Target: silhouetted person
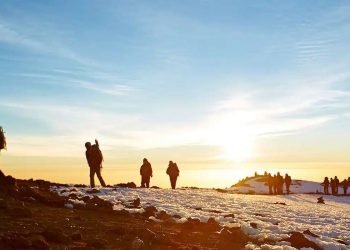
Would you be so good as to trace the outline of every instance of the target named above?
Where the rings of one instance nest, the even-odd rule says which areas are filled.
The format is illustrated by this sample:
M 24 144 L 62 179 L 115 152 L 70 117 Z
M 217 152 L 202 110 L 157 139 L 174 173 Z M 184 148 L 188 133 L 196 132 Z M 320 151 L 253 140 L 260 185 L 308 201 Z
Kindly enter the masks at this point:
M 91 145 L 90 141 L 85 143 L 86 151 L 86 157 L 88 164 L 90 168 L 90 183 L 91 189 L 95 187 L 94 175 L 96 174 L 101 184 L 101 186 L 105 187 L 106 185 L 101 175 L 101 170 L 102 166 L 103 156 L 101 151 L 97 140 L 95 140 L 95 145 Z
M 287 174 L 285 174 L 285 181 L 286 191 L 288 195 L 290 192 L 290 186 L 292 181 L 291 176 L 290 176 Z
M 328 177 L 325 177 L 325 178 L 322 184 L 324 185 L 324 194 L 328 195 L 329 193 L 329 185 L 330 183 Z
M 151 165 L 145 157 L 143 160 L 143 163 L 140 169 L 141 181 L 141 187 L 145 187 L 149 188 L 150 178 L 153 177 L 153 174 Z
M 277 174 L 274 175 L 272 181 L 273 179 L 273 190 L 275 195 L 278 194 L 278 179 L 276 175 Z
M 5 132 L 4 132 L 2 127 L 0 125 L 0 151 L 6 149 L 6 141 Z
M 349 183 L 347 179 L 344 179 L 341 184 L 343 188 L 344 194 L 345 196 L 347 194 L 347 190 L 349 186 L 350 183 Z
M 283 194 L 283 183 L 284 181 L 282 176 L 281 176 L 279 172 L 277 174 L 277 188 L 278 194 Z
M 268 174 L 267 178 L 267 182 L 269 189 L 269 194 L 272 195 L 273 193 L 274 180 L 272 179 L 275 178 L 270 175 L 272 174 Z
M 335 182 L 332 177 L 330 180 L 331 192 L 333 196 L 335 193 Z
M 169 176 L 171 184 L 172 189 L 175 189 L 176 187 L 177 177 L 178 179 L 179 174 L 179 170 L 177 164 L 172 162 L 173 161 L 170 161 L 166 172 Z
M 338 194 L 339 182 L 339 180 L 336 175 L 334 179 L 335 185 L 335 194 Z

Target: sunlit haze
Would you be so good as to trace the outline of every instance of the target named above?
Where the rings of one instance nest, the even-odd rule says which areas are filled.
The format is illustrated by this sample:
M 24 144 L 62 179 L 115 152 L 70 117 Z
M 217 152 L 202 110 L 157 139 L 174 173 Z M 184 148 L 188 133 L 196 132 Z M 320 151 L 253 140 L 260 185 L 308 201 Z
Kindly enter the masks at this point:
M 102 174 L 108 184 L 132 181 L 140 185 L 139 169 L 145 156 L 150 162 L 155 172 L 150 184 L 169 188 L 169 180 L 165 172 L 170 160 L 176 162 L 181 170 L 177 186 L 227 187 L 257 171 L 289 173 L 293 178 L 322 181 L 325 176 L 338 176 L 340 180 L 349 176 L 350 164 L 350 1 L 81 1 L 6 1 L 0 4 L 0 124 L 6 133 L 8 149 L 0 154 L 0 169 L 19 178 L 45 179 L 66 183 L 89 183 L 89 172 L 85 157 L 85 142 L 98 139 L 104 158 Z

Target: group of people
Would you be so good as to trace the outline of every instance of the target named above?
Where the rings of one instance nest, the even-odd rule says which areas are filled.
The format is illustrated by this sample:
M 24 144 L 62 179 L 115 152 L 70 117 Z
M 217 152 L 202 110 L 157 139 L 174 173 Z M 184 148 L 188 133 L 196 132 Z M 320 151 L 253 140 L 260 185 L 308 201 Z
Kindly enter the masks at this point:
M 286 174 L 285 173 L 285 177 L 281 176 L 279 172 L 278 172 L 276 176 L 276 173 L 273 177 L 270 173 L 268 174 L 267 175 L 267 184 L 269 188 L 269 193 L 270 195 L 275 194 L 273 195 L 279 194 L 283 194 L 283 185 L 285 184 L 286 189 L 286 193 L 289 194 L 290 192 L 290 187 L 292 180 L 290 175 Z
M 335 178 L 330 178 L 330 181 L 326 176 L 322 184 L 324 187 L 324 194 L 330 194 L 329 191 L 329 186 L 331 189 L 331 194 L 334 195 L 338 195 L 339 193 L 339 187 L 342 187 L 345 196 L 347 193 L 347 191 L 350 185 L 350 177 L 347 178 L 349 179 L 344 179 L 341 183 L 339 180 L 337 176 L 333 177 Z
M 86 151 L 86 157 L 90 170 L 90 185 L 92 188 L 95 187 L 94 176 L 96 174 L 101 184 L 104 188 L 106 185 L 101 174 L 102 164 L 103 160 L 103 156 L 101 151 L 97 140 L 95 140 L 95 144 L 92 145 L 90 141 L 85 143 Z M 145 188 L 149 188 L 150 184 L 150 178 L 153 177 L 153 172 L 152 167 L 149 161 L 144 157 L 143 162 L 140 168 L 141 182 L 141 187 Z M 166 172 L 169 176 L 172 189 L 176 189 L 176 183 L 180 172 L 178 167 L 176 163 L 170 160 Z

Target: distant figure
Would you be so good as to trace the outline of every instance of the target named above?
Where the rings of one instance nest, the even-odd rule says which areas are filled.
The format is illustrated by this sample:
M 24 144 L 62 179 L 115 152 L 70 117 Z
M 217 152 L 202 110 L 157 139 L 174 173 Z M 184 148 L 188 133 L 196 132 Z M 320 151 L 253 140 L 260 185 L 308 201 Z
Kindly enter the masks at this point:
M 338 194 L 339 183 L 340 183 L 338 178 L 337 177 L 336 175 L 334 179 L 335 185 L 335 194 Z
M 284 181 L 282 176 L 281 176 L 279 172 L 277 174 L 277 188 L 278 194 L 283 194 L 283 183 Z
M 177 164 L 172 162 L 173 161 L 169 161 L 169 163 L 166 173 L 169 175 L 172 189 L 175 189 L 176 187 L 177 177 L 178 179 L 179 174 L 179 170 Z
M 267 182 L 269 189 L 269 194 L 271 195 L 273 194 L 273 190 L 274 184 L 273 186 L 274 182 L 273 177 L 272 178 L 271 174 L 268 174 L 267 178 Z
M 86 157 L 88 164 L 90 168 L 90 183 L 91 189 L 95 187 L 94 175 L 96 174 L 101 184 L 101 186 L 105 187 L 106 185 L 101 175 L 101 172 L 103 157 L 101 150 L 99 149 L 99 145 L 97 140 L 95 140 L 95 145 L 91 145 L 90 141 L 85 143 L 86 151 Z
M 331 179 L 330 177 L 330 180 L 331 192 L 333 196 L 335 193 L 335 182 L 332 177 Z
M 341 184 L 343 188 L 344 194 L 345 196 L 347 194 L 347 190 L 349 186 L 350 183 L 349 183 L 347 179 L 344 179 Z
M 329 185 L 330 183 L 328 177 L 325 177 L 325 178 L 322 184 L 324 185 L 324 194 L 328 195 L 329 193 Z
M 149 188 L 150 178 L 153 177 L 153 174 L 151 165 L 145 157 L 143 160 L 143 163 L 140 169 L 141 181 L 141 187 L 145 187 Z
M 0 125 L 0 151 L 6 149 L 6 141 L 5 132 L 4 132 L 2 127 Z
M 278 179 L 276 175 L 276 174 L 272 177 L 273 183 L 273 190 L 275 195 L 278 194 Z
M 290 186 L 292 181 L 291 177 L 287 174 L 285 174 L 285 179 L 286 191 L 288 195 L 290 192 Z

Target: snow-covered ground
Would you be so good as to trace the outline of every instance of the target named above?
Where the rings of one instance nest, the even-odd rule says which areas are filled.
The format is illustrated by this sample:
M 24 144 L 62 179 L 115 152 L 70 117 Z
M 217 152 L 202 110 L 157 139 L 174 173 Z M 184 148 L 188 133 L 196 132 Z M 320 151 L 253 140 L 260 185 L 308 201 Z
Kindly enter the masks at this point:
M 143 208 L 152 205 L 159 210 L 163 210 L 172 215 L 179 215 L 183 219 L 178 219 L 178 223 L 185 222 L 187 217 L 198 218 L 205 223 L 210 217 L 214 217 L 216 221 L 223 225 L 232 226 L 240 225 L 246 234 L 257 239 L 270 239 L 285 247 L 280 249 L 287 249 L 288 243 L 281 240 L 288 238 L 288 233 L 293 231 L 302 232 L 308 229 L 315 234 L 319 235 L 319 238 L 307 237 L 324 249 L 350 249 L 350 247 L 336 242 L 340 240 L 350 243 L 350 197 L 323 196 L 326 204 L 316 204 L 318 195 L 304 194 L 283 195 L 279 196 L 234 194 L 217 192 L 216 190 L 202 189 L 195 190 L 189 189 L 179 189 L 175 190 L 165 189 L 155 189 L 101 188 L 100 192 L 92 195 L 87 193 L 90 188 L 53 188 L 61 195 L 68 195 L 72 192 L 79 197 L 95 195 L 114 204 L 114 209 L 125 209 L 131 212 L 144 212 Z M 125 208 L 123 204 L 140 197 L 141 203 L 141 208 Z M 224 216 L 231 213 L 235 214 L 235 218 L 224 218 Z M 257 223 L 257 229 L 253 228 L 250 223 Z M 72 205 L 76 202 L 82 203 L 82 201 L 72 200 Z M 60 193 L 64 190 L 77 190 Z
M 252 178 L 251 178 L 241 183 L 235 185 L 230 188 L 230 192 L 231 191 L 235 193 L 244 193 L 267 194 L 269 191 L 268 187 L 266 183 L 267 181 L 266 177 L 260 176 Z M 291 183 L 290 189 L 291 193 L 314 193 L 323 192 L 324 188 L 320 183 L 310 181 L 300 180 L 292 180 L 292 185 Z M 342 189 L 339 189 L 340 194 L 342 191 Z M 284 185 L 284 192 L 286 192 L 285 187 Z

